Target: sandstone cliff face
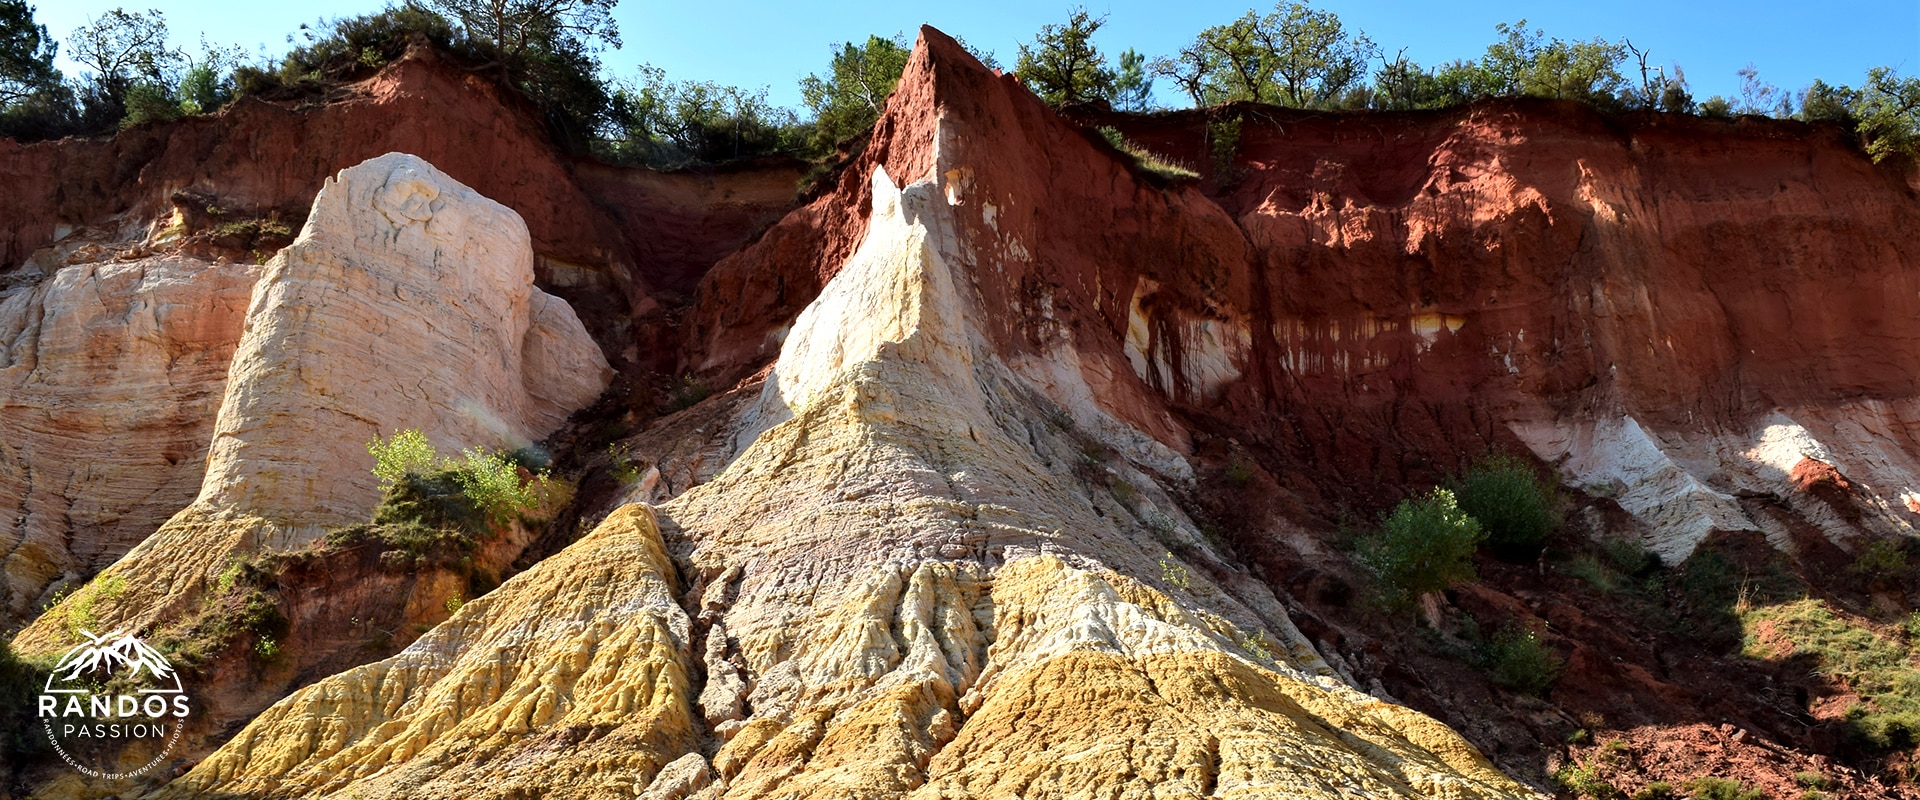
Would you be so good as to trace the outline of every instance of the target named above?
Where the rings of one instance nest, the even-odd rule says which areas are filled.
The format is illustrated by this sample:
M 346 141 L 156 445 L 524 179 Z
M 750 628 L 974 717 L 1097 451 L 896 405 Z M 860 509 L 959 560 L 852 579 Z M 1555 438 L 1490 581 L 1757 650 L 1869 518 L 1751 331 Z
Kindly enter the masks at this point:
M 467 448 L 512 449 L 543 438 L 603 390 L 612 376 L 605 359 L 566 303 L 534 287 L 530 244 L 518 216 L 413 156 L 391 153 L 344 171 L 321 190 L 301 238 L 268 264 L 253 299 L 214 433 L 199 505 L 213 512 L 241 512 L 295 527 L 341 526 L 365 520 L 380 498 L 375 479 L 367 470 L 342 472 L 341 465 L 367 460 L 365 443 L 402 429 L 419 428 L 445 453 Z
M 614 360 L 656 369 L 652 347 L 628 348 L 635 339 L 664 341 L 656 293 L 673 301 L 716 260 L 743 245 L 790 208 L 801 167 L 775 163 L 759 169 L 703 174 L 662 174 L 577 161 L 557 151 L 536 115 L 479 76 L 418 49 L 366 81 L 340 88 L 315 101 L 277 104 L 246 97 L 218 115 L 134 128 L 111 138 L 20 144 L 0 138 L 0 220 L 0 272 L 24 264 L 40 249 L 101 224 L 144 226 L 173 215 L 178 192 L 206 198 L 233 216 L 274 214 L 297 226 L 324 180 L 341 169 L 392 151 L 415 154 L 481 194 L 511 208 L 525 221 L 536 257 L 535 271 L 542 286 L 588 313 L 593 332 Z
M 273 218 L 298 226 L 325 180 L 342 168 L 395 150 L 417 155 L 526 219 L 536 281 L 580 313 L 611 359 L 629 369 L 672 371 L 675 336 L 653 294 L 676 298 L 712 263 L 738 247 L 788 208 L 799 170 L 788 165 L 709 175 L 659 173 L 575 162 L 555 152 L 540 125 L 474 77 L 422 51 L 318 103 L 299 108 L 245 99 L 220 115 L 138 128 L 107 139 L 0 145 L 0 320 L 10 378 L 0 380 L 0 412 L 9 433 L 0 460 L 0 495 L 10 503 L 0 544 L 8 559 L 0 625 L 19 624 L 55 591 L 88 577 L 122 555 L 197 496 L 206 466 L 206 448 L 258 266 L 226 263 L 191 246 L 223 224 Z M 235 260 L 266 260 L 286 241 L 249 250 L 243 236 L 224 247 Z M 552 317 L 559 308 L 538 292 L 529 300 L 536 318 Z M 538 335 L 522 357 L 531 364 L 548 357 Z M 547 416 L 569 411 L 535 398 Z M 39 359 L 36 347 L 59 353 L 58 359 Z
M 1918 220 L 1911 187 L 1895 170 L 1876 168 L 1831 129 L 1796 124 L 1604 117 L 1581 106 L 1515 102 L 1483 105 L 1446 114 L 1314 120 L 1298 114 L 1247 127 L 1220 206 L 1234 216 L 1252 249 L 1248 282 L 1199 295 L 1163 277 L 1135 289 L 1134 327 L 1148 331 L 1168 395 L 1198 410 L 1262 413 L 1252 432 L 1303 471 L 1290 482 L 1308 496 L 1337 497 L 1353 482 L 1428 483 L 1490 445 L 1525 450 L 1561 467 L 1569 484 L 1613 499 L 1636 519 L 1641 537 L 1671 563 L 1682 561 L 1711 530 L 1754 530 L 1790 550 L 1790 528 L 1803 520 L 1845 548 L 1861 534 L 1907 534 L 1916 519 L 1904 499 L 1917 484 L 1909 419 L 1916 386 L 1905 372 L 1881 367 L 1920 356 L 1898 319 L 1920 311 L 1910 266 L 1920 256 L 1909 239 L 1865 232 L 1908 229 Z M 1177 117 L 1145 123 L 1130 135 L 1162 152 L 1204 154 L 1200 120 Z M 1802 458 L 1832 465 L 1860 489 L 1838 509 L 1804 491 L 1790 476 Z M 1750 502 L 1756 496 L 1782 497 L 1794 522 L 1784 522 Z
M 343 171 L 323 188 L 300 238 L 266 265 L 254 290 L 212 435 L 199 497 L 111 568 L 130 588 L 123 598 L 98 612 L 98 625 L 140 627 L 183 613 L 230 556 L 290 549 L 312 541 L 327 528 L 364 522 L 380 499 L 365 444 L 404 428 L 420 428 L 443 453 L 469 448 L 510 449 L 542 439 L 604 390 L 612 374 L 606 360 L 566 303 L 532 286 L 532 253 L 518 217 L 411 155 L 389 154 Z M 59 606 L 17 637 L 21 646 L 50 649 L 69 636 L 62 624 Z
M 68 266 L 36 282 L 0 292 L 0 468 L 0 496 L 7 524 L 1 527 L 0 619 L 21 620 L 52 584 L 82 580 L 121 556 L 197 493 L 211 430 L 257 268 L 174 256 Z
M 1343 684 L 1262 586 L 1221 563 L 1158 485 L 1164 479 L 1117 458 L 1099 468 L 1132 488 L 1125 494 L 1063 468 L 1083 445 L 1042 388 L 1020 377 L 976 326 L 981 300 L 967 279 L 978 255 L 938 177 L 960 165 L 941 162 L 904 190 L 875 170 L 870 220 L 861 246 L 796 323 L 762 392 L 737 423 L 744 450 L 723 472 L 658 509 L 697 579 L 680 590 L 648 509 L 618 510 L 594 533 L 524 573 L 397 657 L 322 681 L 270 710 L 166 792 L 179 794 L 510 796 L 531 780 L 549 797 L 620 794 L 721 797 L 955 797 L 1172 791 L 1188 795 L 1501 797 L 1527 795 L 1443 725 Z M 589 735 L 606 748 L 554 748 L 555 741 Z M 673 600 L 677 588 L 701 611 L 696 623 Z M 520 763 L 519 779 L 488 765 Z M 1046 752 L 1086 752 L 1066 764 Z M 687 675 L 705 674 L 698 695 Z
M 1787 752 L 1800 718 L 1774 708 L 1773 684 L 1731 692 L 1711 681 L 1758 673 L 1628 627 L 1541 567 L 1482 563 L 1487 580 L 1441 601 L 1456 612 L 1528 623 L 1569 659 L 1569 676 L 1547 702 L 1492 693 L 1440 658 L 1393 663 L 1417 647 L 1352 601 L 1352 565 L 1330 547 L 1335 519 L 1384 507 L 1493 447 L 1531 453 L 1560 472 L 1595 535 L 1633 537 L 1676 563 L 1709 537 L 1741 535 L 1804 560 L 1909 532 L 1920 510 L 1913 376 L 1914 243 L 1884 234 L 1920 223 L 1913 185 L 1818 128 L 1599 115 L 1573 106 L 1498 101 L 1435 114 L 1328 117 L 1252 108 L 1232 162 L 1216 164 L 1201 115 L 1109 119 L 1136 141 L 1202 168 L 1202 181 L 1160 179 L 928 29 L 870 141 L 808 202 L 759 235 L 777 184 L 763 175 L 700 180 L 580 167 L 571 179 L 613 216 L 620 246 L 666 265 L 652 275 L 566 261 L 579 219 L 528 213 L 533 257 L 497 258 L 509 217 L 418 161 L 380 159 L 317 200 L 301 241 L 266 269 L 235 358 L 200 500 L 112 569 L 134 587 L 105 620 L 142 627 L 174 620 L 228 555 L 289 547 L 371 503 L 361 442 L 406 423 L 428 428 L 446 447 L 551 429 L 597 385 L 569 305 L 525 287 L 531 274 L 577 297 L 622 296 L 576 306 L 621 362 L 704 378 L 721 394 L 659 420 L 633 409 L 562 432 L 584 481 L 602 481 L 574 511 L 597 524 L 391 657 L 325 677 L 268 708 L 159 796 L 456 797 L 1530 796 L 1481 754 L 1538 784 L 1571 726 L 1682 726 L 1722 748 Z M 15 640 L 31 650 L 61 642 L 58 608 Z M 394 274 L 355 272 L 372 253 L 402 255 Z M 484 262 L 501 271 L 428 280 L 438 270 Z M 1777 758 L 1780 787 L 1814 755 Z M 506 182 L 521 202 L 551 190 Z

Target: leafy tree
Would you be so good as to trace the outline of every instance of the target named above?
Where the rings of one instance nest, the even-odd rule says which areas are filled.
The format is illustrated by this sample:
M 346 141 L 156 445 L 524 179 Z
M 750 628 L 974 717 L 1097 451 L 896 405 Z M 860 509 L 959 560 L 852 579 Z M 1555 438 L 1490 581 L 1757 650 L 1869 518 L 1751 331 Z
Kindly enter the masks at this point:
M 1406 58 L 1404 49 L 1391 61 L 1383 60 L 1382 68 L 1375 74 L 1375 107 L 1396 110 L 1403 110 L 1427 107 L 1425 102 L 1436 93 L 1435 82 L 1432 75 L 1420 67 L 1418 63 Z
M 1738 102 L 1734 107 L 1735 113 L 1786 117 L 1793 115 L 1793 103 L 1791 95 L 1778 87 L 1760 79 L 1757 68 L 1751 63 L 1737 72 L 1742 79 L 1741 94 Z
M 1455 105 L 1498 93 L 1498 89 L 1494 75 L 1477 62 L 1458 59 L 1435 69 L 1432 73 L 1439 105 Z
M 1858 101 L 1858 92 L 1846 86 L 1834 86 L 1817 79 L 1802 93 L 1799 115 L 1801 119 L 1809 121 L 1831 121 L 1852 122 L 1852 108 Z
M 461 25 L 470 49 L 482 62 L 477 68 L 493 70 L 501 84 L 519 89 L 541 108 L 552 131 L 565 145 L 582 146 L 608 123 L 611 97 L 598 76 L 600 66 L 595 54 L 604 46 L 621 47 L 620 33 L 610 13 L 619 0 L 425 0 L 428 8 Z
M 708 82 L 668 80 L 661 69 L 643 66 L 640 81 L 622 85 L 614 94 L 610 111 L 617 134 L 602 154 L 612 160 L 670 169 L 701 163 L 711 163 L 799 149 L 799 124 L 791 110 L 775 107 L 767 100 L 765 87 L 755 91 Z
M 1210 51 L 1206 44 L 1206 31 L 1193 42 L 1181 49 L 1175 57 L 1159 57 L 1148 62 L 1148 69 L 1152 75 L 1169 78 L 1188 95 L 1195 107 L 1205 107 L 1209 105 L 1208 81 L 1211 70 Z
M 815 133 L 810 144 L 815 153 L 830 153 L 836 145 L 869 129 L 881 114 L 886 100 L 900 79 L 911 54 L 911 44 L 902 33 L 889 38 L 871 34 L 864 44 L 838 43 L 830 46 L 833 54 L 826 72 L 808 75 L 799 82 L 803 100 L 814 116 Z M 957 42 L 986 66 L 997 69 L 998 65 L 993 53 L 978 50 L 959 37 Z
M 1912 158 L 1920 154 L 1920 78 L 1902 78 L 1893 70 L 1884 66 L 1870 69 L 1867 82 L 1858 93 L 1852 115 L 1859 120 L 1857 130 L 1868 153 L 1876 162 L 1897 154 Z
M 1431 109 L 1462 104 L 1493 92 L 1491 76 L 1474 61 L 1457 60 L 1428 71 L 1404 56 L 1403 52 L 1390 61 L 1384 60 L 1381 69 L 1376 72 L 1373 93 L 1373 107 L 1394 110 Z
M 1604 105 L 1613 104 L 1627 83 L 1618 68 L 1626 60 L 1628 48 L 1624 43 L 1611 43 L 1599 38 L 1586 41 L 1567 42 L 1557 38 L 1547 40 L 1540 29 L 1528 30 L 1523 19 L 1513 24 L 1500 23 L 1495 28 L 1504 38 L 1488 48 L 1481 62 L 1499 93 L 1577 100 Z
M 1400 503 L 1378 531 L 1359 541 L 1358 561 L 1379 579 L 1382 599 L 1391 607 L 1404 607 L 1421 596 L 1476 577 L 1471 555 L 1486 535 L 1478 522 L 1459 507 L 1453 491 L 1437 487 L 1426 494 Z
M 1488 543 L 1496 555 L 1508 560 L 1528 560 L 1539 556 L 1548 538 L 1561 522 L 1555 507 L 1555 493 L 1552 485 L 1543 480 L 1527 462 L 1511 456 L 1499 455 L 1480 459 L 1450 484 L 1461 510 L 1473 516 L 1488 534 Z
M 1105 17 L 1093 17 L 1083 6 L 1070 11 L 1066 24 L 1045 24 L 1032 43 L 1020 45 L 1015 70 L 1028 87 L 1049 104 L 1058 106 L 1084 102 L 1112 96 L 1115 74 L 1107 68 L 1105 58 L 1092 43 L 1092 36 L 1104 25 Z
M 1258 102 L 1274 102 L 1272 54 L 1262 48 L 1259 30 L 1263 20 L 1254 12 L 1250 11 L 1230 24 L 1204 29 L 1190 45 L 1182 49 L 1176 59 L 1157 59 L 1153 65 L 1154 73 L 1171 78 L 1192 96 L 1196 105 L 1204 107 L 1239 100 Z
M 1153 77 L 1148 71 L 1146 56 L 1129 47 L 1118 57 L 1118 68 L 1115 72 L 1110 102 L 1118 109 L 1137 112 L 1147 110 L 1151 104 Z
M 128 91 L 137 83 L 147 83 L 151 87 L 145 95 L 169 94 L 177 72 L 185 60 L 184 55 L 168 46 L 168 30 L 163 14 L 156 9 L 141 13 L 114 8 L 74 32 L 68 48 L 75 60 L 92 71 L 91 81 L 105 101 L 118 108 L 125 105 Z
M 188 115 L 211 113 L 226 105 L 233 97 L 235 87 L 232 75 L 244 62 L 247 52 L 241 47 L 223 47 L 209 44 L 203 36 L 201 40 L 200 55 L 189 59 L 187 68 L 181 77 L 177 90 L 179 113 Z
M 1155 59 L 1152 72 L 1170 78 L 1203 107 L 1236 101 L 1277 103 L 1296 107 L 1327 108 L 1343 105 L 1350 91 L 1364 86 L 1368 62 L 1378 50 L 1364 34 L 1348 32 L 1334 13 L 1317 11 L 1300 2 L 1277 5 L 1274 12 L 1263 17 L 1252 11 L 1231 23 L 1207 28 L 1173 58 Z
M 596 50 L 603 43 L 618 49 L 621 43 L 618 27 L 611 14 L 618 0 L 427 0 L 428 6 L 445 17 L 460 24 L 479 51 L 488 59 L 485 66 L 496 69 L 503 83 L 509 83 L 543 54 L 566 49 Z
M 880 115 L 886 99 L 901 77 L 910 54 L 910 48 L 901 36 L 890 39 L 871 34 L 862 46 L 849 42 L 838 45 L 825 74 L 812 74 L 802 79 L 800 84 L 803 100 L 815 117 L 815 148 L 823 151 L 870 128 Z
M 1348 34 L 1335 12 L 1314 11 L 1304 3 L 1294 2 L 1277 8 L 1276 13 L 1265 18 L 1257 30 L 1261 43 L 1272 56 L 1280 102 L 1284 105 L 1307 108 L 1329 108 L 1350 89 L 1361 85 L 1366 78 L 1368 61 L 1377 53 L 1377 47 L 1362 33 Z
M 45 27 L 34 22 L 35 9 L 25 4 L 24 0 L 0 0 L 0 107 L 7 106 L 58 84 L 61 76 L 53 66 L 58 44 L 48 36 Z

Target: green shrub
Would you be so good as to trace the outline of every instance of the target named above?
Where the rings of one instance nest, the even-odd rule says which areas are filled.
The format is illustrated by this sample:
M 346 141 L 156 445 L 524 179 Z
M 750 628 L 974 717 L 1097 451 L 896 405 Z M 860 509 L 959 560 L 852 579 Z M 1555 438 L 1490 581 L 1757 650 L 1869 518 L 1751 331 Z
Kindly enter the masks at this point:
M 126 90 L 125 97 L 126 112 L 120 123 L 123 128 L 129 128 L 146 122 L 165 121 L 179 118 L 181 111 L 178 102 L 166 86 L 152 82 L 142 81 L 132 85 Z
M 1876 588 L 1889 588 L 1910 572 L 1910 568 L 1906 552 L 1899 541 L 1891 539 L 1876 539 L 1859 550 L 1851 567 L 1852 571 L 1866 579 L 1868 583 Z
M 176 666 L 197 669 L 211 663 L 225 653 L 243 636 L 252 636 L 251 651 L 263 660 L 271 660 L 281 652 L 280 641 L 288 634 L 290 623 L 273 597 L 253 584 L 208 596 L 190 617 L 159 634 L 155 643 Z
M 1437 487 L 1425 495 L 1401 502 L 1378 531 L 1363 538 L 1357 545 L 1357 561 L 1378 579 L 1381 598 L 1389 608 L 1404 608 L 1420 596 L 1476 577 L 1471 558 L 1485 534 L 1477 521 L 1460 509 L 1452 491 Z
M 1560 768 L 1552 778 L 1569 793 L 1578 798 L 1593 798 L 1597 800 L 1615 800 L 1624 797 L 1623 793 L 1602 778 L 1597 769 L 1589 765 L 1570 765 Z
M 1644 577 L 1659 571 L 1664 565 L 1659 554 L 1649 549 L 1636 538 L 1623 538 L 1609 538 L 1601 544 L 1601 549 L 1610 565 L 1621 574 L 1632 577 Z
M 421 430 L 407 429 L 396 432 L 386 440 L 376 440 L 367 444 L 368 451 L 375 459 L 373 474 L 380 479 L 382 488 L 390 488 L 409 475 L 421 476 L 435 471 L 439 458 L 434 448 Z
M 1207 134 L 1215 181 L 1223 185 L 1231 184 L 1240 176 L 1240 170 L 1237 165 L 1241 135 L 1241 118 L 1233 118 L 1210 121 L 1207 126 Z
M 1162 571 L 1163 580 L 1169 585 L 1184 589 L 1191 588 L 1191 579 L 1188 570 L 1171 552 L 1166 552 L 1159 561 L 1159 565 Z
M 523 484 L 519 473 L 523 465 L 536 465 L 544 459 L 525 449 L 509 452 L 472 448 L 463 450 L 459 459 L 441 459 L 421 431 L 409 428 L 367 445 L 375 460 L 373 471 L 386 491 L 373 519 L 376 526 L 419 526 L 427 531 L 450 529 L 483 534 L 488 524 L 505 525 L 516 516 L 538 507 L 559 489 L 543 467 Z
M 493 524 L 504 525 L 517 516 L 535 508 L 542 502 L 544 485 L 550 480 L 544 473 L 534 476 L 533 480 L 523 483 L 519 476 L 519 465 L 505 454 L 477 448 L 462 450 L 463 460 L 452 469 L 453 478 L 461 486 L 463 493 Z
M 1532 631 L 1509 626 L 1480 648 L 1481 665 L 1489 674 L 1495 684 L 1514 691 L 1537 696 L 1542 695 L 1558 677 L 1565 663 Z
M 698 378 L 688 374 L 681 377 L 674 385 L 669 394 L 668 406 L 671 411 L 680 411 L 702 402 L 712 394 L 711 388 Z
M 1594 555 L 1584 553 L 1577 556 L 1563 568 L 1566 573 L 1581 580 L 1602 593 L 1612 593 L 1619 590 L 1623 584 L 1622 577 L 1609 566 Z
M 288 82 L 310 79 L 348 80 L 363 75 L 403 55 L 409 43 L 417 37 L 436 46 L 463 54 L 470 52 L 450 21 L 435 12 L 413 4 L 402 4 L 372 13 L 301 26 L 301 44 L 292 49 L 283 59 L 278 80 Z
M 408 474 L 388 488 L 373 516 L 374 526 L 383 529 L 382 538 L 411 551 L 423 550 L 425 541 L 433 539 L 442 531 L 454 531 L 475 535 L 485 533 L 488 520 L 485 510 L 468 495 L 451 470 L 443 470 L 427 475 Z
M 1765 793 L 1757 789 L 1750 789 L 1736 780 L 1708 777 L 1701 777 L 1687 781 L 1684 786 L 1692 800 L 1764 800 Z
M 1646 785 L 1632 795 L 1632 800 L 1678 800 L 1675 788 L 1672 784 L 1662 781 L 1655 781 Z
M 1834 788 L 1835 782 L 1825 774 L 1815 771 L 1801 771 L 1794 774 L 1795 783 L 1803 788 L 1821 790 Z
M 1537 557 L 1544 548 L 1547 539 L 1561 523 L 1555 508 L 1555 492 L 1526 461 L 1507 455 L 1493 455 L 1477 462 L 1451 484 L 1461 508 L 1478 520 L 1487 533 L 1487 540 L 1494 554 L 1507 560 L 1529 560 Z

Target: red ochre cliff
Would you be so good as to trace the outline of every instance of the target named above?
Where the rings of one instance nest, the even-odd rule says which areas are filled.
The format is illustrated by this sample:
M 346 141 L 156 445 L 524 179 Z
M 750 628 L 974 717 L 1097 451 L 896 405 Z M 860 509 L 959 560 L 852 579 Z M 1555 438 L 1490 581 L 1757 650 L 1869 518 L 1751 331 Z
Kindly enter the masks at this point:
M 240 263 L 292 240 L 221 234 L 221 218 L 303 220 L 327 176 L 387 152 L 410 153 L 525 220 L 537 287 L 567 301 L 620 377 L 546 441 L 581 488 L 560 526 L 487 561 L 510 581 L 358 660 L 334 643 L 276 697 L 229 697 L 166 796 L 641 792 L 650 797 L 1086 795 L 1317 796 L 1351 785 L 1379 795 L 1493 797 L 1551 789 L 1554 771 L 1586 770 L 1625 791 L 1712 774 L 1789 796 L 1814 772 L 1851 797 L 1907 796 L 1905 787 L 1866 779 L 1907 762 L 1852 738 L 1845 709 L 1868 691 L 1810 669 L 1742 588 L 1739 609 L 1713 603 L 1708 571 L 1788 584 L 1884 639 L 1920 589 L 1910 574 L 1860 578 L 1860 555 L 1913 537 L 1919 516 L 1920 202 L 1911 173 L 1867 160 L 1837 128 L 1764 120 L 1604 114 L 1577 104 L 1497 99 L 1437 112 L 1329 114 L 1250 106 L 1136 117 L 1083 109 L 1065 117 L 928 28 L 873 133 L 804 195 L 791 165 L 665 175 L 560 156 L 530 117 L 483 82 L 421 52 L 307 107 L 244 100 L 223 113 L 96 140 L 1 146 L 0 397 L 0 487 L 20 498 L 5 568 L 17 648 L 53 647 L 66 603 L 32 622 L 49 598 L 109 565 L 135 589 L 104 620 L 164 627 L 134 596 L 190 608 L 178 577 L 142 583 L 141 570 L 303 546 L 311 537 L 282 533 L 199 552 L 174 511 L 207 502 L 208 444 L 259 269 Z M 1376 609 L 1345 547 L 1383 509 L 1493 451 L 1523 456 L 1560 482 L 1566 523 L 1539 562 L 1479 561 L 1480 580 L 1445 592 L 1416 621 Z M 1474 637 L 1524 627 L 1567 665 L 1540 697 L 1500 688 L 1473 661 Z M 157 423 L 128 423 L 72 410 L 125 398 L 120 372 L 145 376 Z M 1188 179 L 1147 171 L 1094 130 L 1100 124 L 1200 174 Z M 1600 555 L 1643 549 L 1666 567 L 1607 566 Z M 276 601 L 313 626 L 326 616 L 289 588 Z M 188 309 L 148 322 L 139 291 Z M 108 289 L 122 264 L 143 264 L 138 289 Z M 82 309 L 62 282 L 113 298 Z

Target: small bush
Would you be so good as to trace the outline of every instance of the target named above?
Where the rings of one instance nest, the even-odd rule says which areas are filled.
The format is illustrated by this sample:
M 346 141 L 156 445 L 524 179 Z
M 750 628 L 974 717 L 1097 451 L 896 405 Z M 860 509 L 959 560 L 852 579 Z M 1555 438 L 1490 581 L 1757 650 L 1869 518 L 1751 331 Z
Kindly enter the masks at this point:
M 521 482 L 519 465 L 505 454 L 470 447 L 462 452 L 463 460 L 451 472 L 467 498 L 495 524 L 504 526 L 516 516 L 536 508 L 542 502 L 544 486 L 549 479 L 545 474 L 536 475 L 528 482 Z
M 1625 797 L 1623 793 L 1602 778 L 1597 769 L 1588 765 L 1569 765 L 1562 768 L 1553 775 L 1554 780 L 1575 797 L 1599 800 L 1615 800 Z
M 1404 608 L 1423 594 L 1442 590 L 1455 583 L 1476 578 L 1471 557 L 1485 535 L 1479 523 L 1459 508 L 1453 492 L 1437 487 L 1423 496 L 1401 502 L 1378 531 L 1363 538 L 1357 545 L 1357 560 L 1378 579 L 1381 598 L 1389 608 Z
M 1555 492 L 1528 463 L 1512 456 L 1496 455 L 1478 461 L 1451 484 L 1462 510 L 1476 518 L 1486 531 L 1488 543 L 1495 555 L 1507 560 L 1529 560 L 1537 557 L 1544 548 L 1547 539 L 1561 523 L 1555 508 Z
M 387 440 L 376 440 L 367 444 L 368 451 L 375 459 L 373 474 L 380 480 L 382 488 L 390 488 L 409 475 L 420 476 L 434 471 L 439 459 L 435 450 L 422 431 L 414 428 L 394 432 Z
M 1241 134 L 1241 118 L 1236 117 L 1208 122 L 1207 134 L 1215 182 L 1224 185 L 1231 184 L 1239 178 L 1240 170 L 1237 165 Z
M 1623 584 L 1621 576 L 1598 558 L 1590 554 L 1582 554 L 1577 556 L 1563 568 L 1566 573 L 1581 580 L 1602 593 L 1612 593 L 1619 590 Z
M 127 88 L 125 99 L 126 112 L 120 123 L 123 128 L 130 128 L 143 123 L 173 120 L 181 115 L 179 103 L 165 86 L 155 83 L 142 81 Z
M 390 532 L 386 538 L 403 539 L 429 539 L 441 531 L 457 531 L 478 535 L 486 530 L 488 518 L 484 509 L 471 498 L 457 480 L 453 471 L 440 471 L 427 475 L 408 474 L 388 488 L 373 516 L 374 525 Z
M 1821 790 L 1834 788 L 1835 782 L 1825 774 L 1814 771 L 1795 772 L 1794 778 L 1795 783 L 1803 788 Z
M 674 385 L 669 394 L 668 405 L 670 410 L 676 412 L 694 406 L 712 395 L 712 389 L 699 379 L 689 374 L 681 377 Z
M 1708 777 L 1701 777 L 1687 781 L 1684 786 L 1692 800 L 1764 800 L 1765 793 L 1757 789 L 1750 789 L 1736 780 Z
M 1495 684 L 1514 691 L 1537 696 L 1543 695 L 1556 679 L 1565 663 L 1531 631 L 1509 626 L 1480 648 L 1481 664 Z
M 1159 565 L 1162 571 L 1163 580 L 1169 585 L 1184 589 L 1190 588 L 1191 582 L 1190 575 L 1186 567 L 1170 552 L 1166 552 L 1159 561 Z
M 1677 800 L 1676 788 L 1672 784 L 1662 781 L 1656 781 L 1646 785 L 1632 795 L 1632 800 Z
M 1889 588 L 1911 571 L 1907 555 L 1899 541 L 1891 539 L 1876 539 L 1860 549 L 1851 568 L 1853 572 L 1861 576 L 1874 588 Z
M 474 448 L 463 449 L 460 459 L 441 459 L 421 431 L 409 428 L 367 445 L 376 462 L 372 472 L 380 479 L 386 494 L 374 517 L 375 525 L 421 525 L 428 529 L 451 528 L 477 534 L 483 533 L 487 524 L 505 525 L 516 516 L 538 507 L 559 490 L 543 468 L 524 483 L 521 478 L 523 464 L 538 464 L 544 459 L 528 449 L 505 452 Z
M 1601 549 L 1610 565 L 1621 574 L 1632 577 L 1644 577 L 1657 572 L 1663 568 L 1664 564 L 1659 554 L 1647 548 L 1636 538 L 1610 538 L 1602 543 Z

